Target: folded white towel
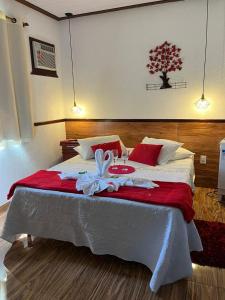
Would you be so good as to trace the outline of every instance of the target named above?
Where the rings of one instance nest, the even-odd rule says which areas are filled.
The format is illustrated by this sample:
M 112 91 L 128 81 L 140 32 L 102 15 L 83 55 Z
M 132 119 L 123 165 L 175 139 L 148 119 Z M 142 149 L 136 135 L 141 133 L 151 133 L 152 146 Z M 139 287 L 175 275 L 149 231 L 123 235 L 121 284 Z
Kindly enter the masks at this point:
M 62 180 L 71 179 L 75 180 L 79 178 L 81 176 L 87 173 L 86 171 L 81 172 L 83 171 L 79 172 L 74 172 L 62 173 L 58 174 L 59 176 Z M 90 175 L 90 172 L 89 173 Z
M 97 176 L 102 177 L 108 177 L 108 168 L 112 162 L 113 158 L 113 154 L 112 151 L 107 150 L 105 153 L 102 149 L 97 149 L 95 152 L 95 157 L 97 172 L 96 171 Z M 107 155 L 109 157 L 106 159 Z
M 108 154 L 108 158 L 104 160 L 103 164 L 102 165 L 102 172 L 101 177 L 107 177 L 109 176 L 108 169 L 111 164 L 113 160 L 114 156 L 112 151 L 106 151 L 104 154 L 104 158 L 107 157 Z
M 84 194 L 90 196 L 105 190 L 110 191 L 108 192 L 118 191 L 118 190 L 120 186 L 127 186 L 140 187 L 149 189 L 151 188 L 158 187 L 158 185 L 149 180 L 141 179 L 134 179 L 125 177 L 109 178 L 103 178 L 94 176 L 92 175 L 86 174 L 79 177 L 76 183 L 76 189 L 79 191 L 83 191 Z
M 109 178 L 103 178 L 87 174 L 82 176 L 77 180 L 76 185 L 76 189 L 79 191 L 83 191 L 84 194 L 90 196 L 102 191 L 105 190 L 111 191 L 111 192 L 115 190 L 114 186 L 113 185 L 108 182 L 110 182 Z
M 102 166 L 104 157 L 104 152 L 99 150 L 96 150 L 95 153 L 96 168 L 96 172 L 97 176 L 101 177 L 102 170 Z

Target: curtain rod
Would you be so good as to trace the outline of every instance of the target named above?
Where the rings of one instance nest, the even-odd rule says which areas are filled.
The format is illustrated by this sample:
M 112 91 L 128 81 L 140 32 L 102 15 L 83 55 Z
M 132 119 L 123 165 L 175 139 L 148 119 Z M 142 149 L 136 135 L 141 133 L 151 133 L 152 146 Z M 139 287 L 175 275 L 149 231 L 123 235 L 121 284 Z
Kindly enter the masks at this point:
M 6 19 L 10 20 L 12 23 L 17 23 L 17 19 L 13 17 L 7 16 L 6 15 Z M 26 27 L 30 25 L 26 22 L 23 22 L 23 27 Z

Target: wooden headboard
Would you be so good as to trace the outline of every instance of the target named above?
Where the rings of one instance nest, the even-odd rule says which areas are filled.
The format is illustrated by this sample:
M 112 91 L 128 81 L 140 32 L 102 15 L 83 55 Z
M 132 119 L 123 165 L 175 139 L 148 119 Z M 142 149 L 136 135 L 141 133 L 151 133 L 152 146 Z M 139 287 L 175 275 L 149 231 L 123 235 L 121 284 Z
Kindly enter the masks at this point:
M 210 187 L 217 187 L 218 166 L 219 158 L 219 143 L 225 136 L 225 120 L 211 120 L 206 121 L 198 120 L 194 121 L 188 120 L 135 120 L 81 120 L 67 119 L 65 121 L 67 138 L 81 138 L 100 135 L 105 135 L 118 134 L 127 147 L 132 147 L 139 143 L 146 136 L 158 138 L 172 139 L 184 143 L 184 147 L 196 153 L 195 158 L 196 184 L 197 186 Z M 207 155 L 207 164 L 203 165 L 199 163 L 200 155 Z

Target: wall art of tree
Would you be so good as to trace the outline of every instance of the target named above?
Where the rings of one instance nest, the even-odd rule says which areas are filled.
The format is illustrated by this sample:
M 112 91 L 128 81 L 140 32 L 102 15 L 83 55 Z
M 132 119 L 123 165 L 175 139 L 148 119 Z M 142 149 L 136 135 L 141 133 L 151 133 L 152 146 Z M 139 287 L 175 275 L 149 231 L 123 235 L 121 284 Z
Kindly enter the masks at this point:
M 180 56 L 181 49 L 174 45 L 166 41 L 164 43 L 154 48 L 149 51 L 149 62 L 147 65 L 150 74 L 154 74 L 160 72 L 162 72 L 161 78 L 163 82 L 161 89 L 169 88 L 173 87 L 169 84 L 169 79 L 167 76 L 168 73 L 182 70 L 182 66 L 183 62 Z

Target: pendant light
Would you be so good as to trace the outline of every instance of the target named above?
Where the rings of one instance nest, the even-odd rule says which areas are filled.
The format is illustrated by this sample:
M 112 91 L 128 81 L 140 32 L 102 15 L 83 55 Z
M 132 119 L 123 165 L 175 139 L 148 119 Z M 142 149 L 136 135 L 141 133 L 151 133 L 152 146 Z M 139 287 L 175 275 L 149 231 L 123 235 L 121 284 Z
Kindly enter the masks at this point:
M 203 76 L 202 91 L 202 95 L 200 99 L 195 103 L 197 109 L 201 111 L 204 111 L 209 107 L 210 103 L 205 97 L 205 85 L 206 69 L 207 55 L 208 37 L 208 25 L 209 7 L 209 0 L 205 0 L 207 1 L 206 10 L 206 23 L 205 40 L 205 44 L 204 59 Z
M 79 115 L 83 113 L 83 111 L 81 107 L 77 106 L 76 99 L 75 88 L 75 84 L 74 67 L 73 53 L 72 44 L 71 27 L 71 17 L 74 15 L 71 13 L 65 13 L 65 14 L 68 19 L 69 27 L 68 26 L 69 32 L 69 40 L 70 50 L 71 68 L 72 73 L 73 89 L 73 105 L 72 110 L 75 114 L 79 114 Z

